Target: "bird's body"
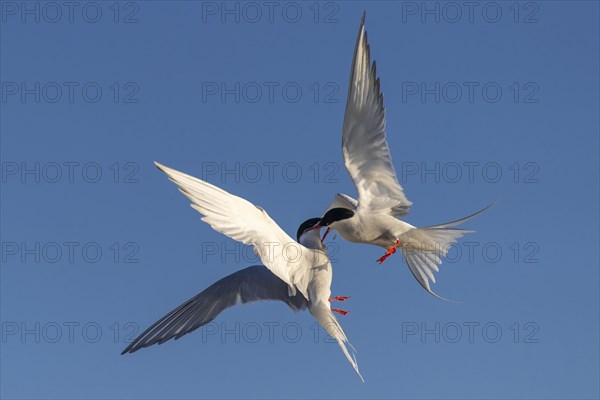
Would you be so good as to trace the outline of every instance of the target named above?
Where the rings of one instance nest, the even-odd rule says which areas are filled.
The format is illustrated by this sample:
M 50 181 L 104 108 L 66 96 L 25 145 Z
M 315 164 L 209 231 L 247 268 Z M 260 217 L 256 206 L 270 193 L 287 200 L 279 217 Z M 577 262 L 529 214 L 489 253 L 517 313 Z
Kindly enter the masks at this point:
M 446 255 L 449 247 L 469 231 L 454 227 L 479 213 L 453 222 L 424 228 L 418 228 L 400 219 L 407 214 L 412 204 L 407 198 L 402 187 L 398 181 L 386 139 L 386 129 L 385 110 L 375 60 L 371 65 L 370 50 L 364 25 L 364 14 L 355 47 L 350 76 L 348 94 L 342 132 L 342 152 L 344 163 L 358 193 L 358 199 L 338 193 L 322 218 L 325 218 L 330 209 L 342 207 L 355 212 L 353 217 L 330 224 L 330 228 L 337 231 L 345 240 L 355 243 L 367 243 L 387 249 L 386 253 L 377 261 L 381 263 L 398 249 L 402 250 L 410 270 L 421 285 L 434 296 L 428 280 L 435 282 L 433 271 L 437 272 L 442 257 Z
M 326 249 L 323 245 L 320 239 L 320 230 L 313 230 L 306 233 L 300 237 L 300 243 L 307 247 L 315 245 L 317 249 L 323 251 L 323 259 L 317 260 L 311 269 L 307 287 L 310 299 L 307 303 L 307 308 L 310 313 L 328 332 L 331 337 L 335 338 L 339 336 L 345 339 L 352 349 L 341 326 L 333 314 L 331 308 L 331 286 L 333 275 L 333 270 L 330 262 L 325 253 Z M 348 360 L 355 360 L 353 355 L 350 354 L 345 346 L 340 345 Z M 356 366 L 356 372 L 360 375 Z
M 330 309 L 331 287 L 333 276 L 333 271 L 331 263 L 326 254 L 327 250 L 320 239 L 320 230 L 317 229 L 306 232 L 299 237 L 299 241 L 301 245 L 314 251 L 315 259 L 306 275 L 306 284 L 308 295 L 307 305 L 309 312 L 325 327 L 329 321 L 327 317 L 324 322 L 319 319 L 322 315 L 330 313 Z M 333 314 L 331 314 L 334 320 Z
M 335 222 L 335 230 L 346 240 L 353 243 L 363 243 L 378 246 L 387 249 L 394 245 L 398 239 L 406 232 L 415 228 L 410 224 L 394 217 L 389 214 L 376 212 L 371 213 L 362 209 L 358 208 L 355 213 L 354 217 L 341 221 Z
M 180 189 L 192 202 L 191 206 L 203 215 L 202 219 L 217 231 L 243 243 L 253 245 L 264 266 L 250 267 L 225 277 L 166 315 L 150 327 L 125 349 L 122 353 L 131 353 L 154 344 L 161 344 L 172 338 L 176 339 L 210 322 L 225 309 L 237 304 L 260 300 L 281 300 L 296 311 L 306 308 L 337 342 L 351 365 L 362 380 L 354 354 L 354 350 L 342 328 L 332 312 L 330 304 L 332 273 L 332 267 L 325 248 L 320 239 L 320 218 L 313 218 L 306 221 L 299 227 L 296 242 L 284 232 L 268 215 L 265 210 L 204 181 L 156 163 Z

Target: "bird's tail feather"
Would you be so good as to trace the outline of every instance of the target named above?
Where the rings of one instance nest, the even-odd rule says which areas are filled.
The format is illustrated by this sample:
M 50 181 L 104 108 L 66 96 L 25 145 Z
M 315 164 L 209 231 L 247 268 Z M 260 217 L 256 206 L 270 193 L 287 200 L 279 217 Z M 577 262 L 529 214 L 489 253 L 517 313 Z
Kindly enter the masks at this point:
M 309 308 L 310 312 L 326 330 L 330 336 L 337 341 L 344 354 L 364 384 L 365 381 L 359 371 L 355 355 L 356 351 L 348 339 L 341 326 L 331 311 L 329 305 L 324 305 L 320 305 Z M 350 348 L 350 352 L 346 346 L 347 344 Z
M 473 230 L 460 229 L 454 227 L 473 218 L 492 206 L 493 204 L 468 216 L 458 220 L 437 225 L 420 228 L 411 229 L 400 236 L 401 247 L 408 266 L 411 272 L 423 288 L 433 295 L 444 300 L 447 300 L 433 292 L 430 286 L 430 281 L 435 283 L 434 272 L 440 272 L 438 267 L 442 262 L 441 257 L 445 257 L 450 247 L 466 234 L 474 232 Z
M 490 208 L 496 204 L 492 203 L 484 208 L 472 214 L 460 219 L 442 224 L 438 224 L 438 225 L 421 228 L 422 229 L 436 228 L 436 229 L 453 227 L 463 223 L 473 218 L 482 213 Z

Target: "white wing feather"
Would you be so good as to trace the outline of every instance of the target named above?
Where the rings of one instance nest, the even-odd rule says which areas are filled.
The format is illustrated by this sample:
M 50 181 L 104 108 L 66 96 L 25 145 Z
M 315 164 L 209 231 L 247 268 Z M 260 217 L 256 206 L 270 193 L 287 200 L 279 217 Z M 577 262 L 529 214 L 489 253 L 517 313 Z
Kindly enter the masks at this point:
M 392 162 L 386 139 L 385 126 L 385 110 L 383 104 L 383 95 L 380 91 L 380 82 L 376 74 L 376 64 L 370 65 L 370 51 L 364 26 L 364 14 L 355 49 L 349 84 L 348 97 L 344 119 L 342 143 L 342 151 L 346 167 L 357 189 L 360 207 L 373 211 L 388 211 L 396 216 L 405 215 L 412 204 L 406 197 L 402 188 L 398 181 Z
M 203 215 L 202 220 L 207 223 L 215 230 L 233 239 L 246 244 L 253 245 L 261 260 L 268 269 L 290 286 L 290 295 L 295 295 L 297 289 L 308 299 L 308 293 L 306 285 L 306 279 L 302 279 L 306 271 L 306 257 L 317 258 L 312 254 L 314 250 L 305 247 L 297 243 L 278 226 L 263 209 L 240 197 L 231 194 L 209 183 L 155 162 L 156 166 L 166 174 L 192 202 L 191 206 Z M 301 257 L 286 257 L 284 251 L 290 243 L 294 244 L 301 253 Z

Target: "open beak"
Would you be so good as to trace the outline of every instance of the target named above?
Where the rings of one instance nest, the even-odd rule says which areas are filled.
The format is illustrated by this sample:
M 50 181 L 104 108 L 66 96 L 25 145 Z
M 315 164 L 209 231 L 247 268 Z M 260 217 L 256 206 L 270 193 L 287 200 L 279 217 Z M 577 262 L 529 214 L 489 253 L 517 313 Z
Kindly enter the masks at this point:
M 322 244 L 323 243 L 326 237 L 330 231 L 332 229 L 329 227 L 327 227 L 327 229 L 324 234 L 321 240 Z
M 319 224 L 321 223 L 318 223 L 313 226 L 305 230 L 305 232 L 306 232 L 322 228 L 323 227 Z

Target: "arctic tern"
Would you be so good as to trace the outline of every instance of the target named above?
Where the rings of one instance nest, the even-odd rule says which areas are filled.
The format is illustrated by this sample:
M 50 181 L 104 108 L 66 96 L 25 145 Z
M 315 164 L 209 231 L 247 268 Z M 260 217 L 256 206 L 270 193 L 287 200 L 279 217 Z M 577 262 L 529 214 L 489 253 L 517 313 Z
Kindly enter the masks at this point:
M 364 26 L 365 18 L 363 14 L 352 61 L 347 101 L 342 132 L 342 150 L 345 166 L 357 190 L 358 200 L 339 192 L 325 212 L 340 207 L 353 211 L 355 216 L 331 223 L 323 237 L 323 241 L 331 229 L 335 230 L 348 242 L 372 244 L 386 249 L 386 253 L 376 261 L 381 263 L 400 248 L 403 253 L 410 270 L 421 286 L 436 297 L 440 297 L 431 290 L 429 280 L 435 283 L 434 271 L 438 272 L 442 257 L 446 256 L 449 247 L 465 234 L 474 231 L 454 228 L 486 210 L 489 206 L 467 217 L 455 221 L 433 226 L 419 228 L 399 219 L 407 214 L 412 202 L 408 200 L 397 178 L 386 139 L 386 125 L 383 95 L 380 90 L 380 80 L 377 76 L 375 60 L 371 65 L 370 56 L 370 48 Z
M 227 276 L 170 312 L 147 329 L 126 348 L 122 354 L 131 353 L 154 344 L 161 344 L 172 338 L 176 339 L 208 323 L 224 310 L 234 305 L 259 300 L 280 300 L 296 311 L 308 308 L 310 313 L 338 343 L 346 357 L 363 382 L 355 357 L 355 351 L 332 311 L 346 315 L 347 311 L 330 308 L 330 301 L 346 301 L 346 296 L 331 297 L 332 266 L 320 237 L 320 228 L 338 220 L 353 215 L 345 209 L 332 209 L 326 218 L 312 218 L 301 224 L 297 232 L 297 243 L 270 218 L 265 210 L 240 197 L 231 194 L 211 184 L 160 164 L 155 163 L 179 188 L 181 192 L 191 200 L 191 206 L 203 216 L 202 220 L 219 232 L 233 239 L 253 247 L 265 266 L 253 266 Z M 295 248 L 289 251 L 291 245 Z

